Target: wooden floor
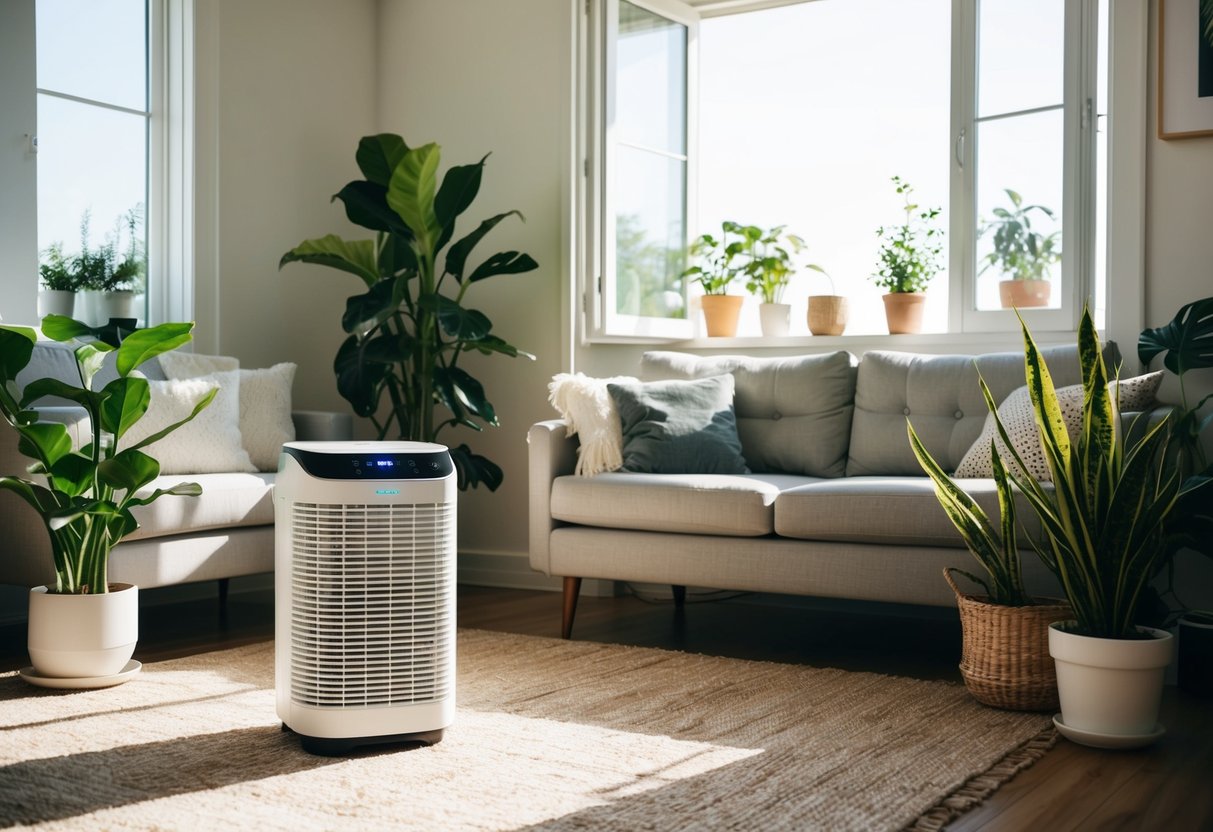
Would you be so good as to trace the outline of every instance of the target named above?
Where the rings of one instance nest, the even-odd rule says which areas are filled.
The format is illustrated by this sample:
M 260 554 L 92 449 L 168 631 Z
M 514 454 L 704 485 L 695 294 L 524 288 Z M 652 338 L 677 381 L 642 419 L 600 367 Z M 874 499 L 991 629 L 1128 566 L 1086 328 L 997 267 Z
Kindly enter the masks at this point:
M 670 603 L 627 597 L 581 599 L 573 634 L 576 639 L 650 646 L 726 656 L 808 664 L 936 679 L 959 679 L 955 666 L 959 650 L 959 626 L 950 616 L 905 614 L 901 611 L 816 610 L 770 597 L 703 600 L 694 598 L 680 611 Z M 1200 700 L 1168 687 L 1161 717 L 1168 734 L 1150 750 L 1098 751 L 1060 740 L 1045 758 L 999 790 L 992 799 L 951 824 L 950 830 L 1032 830 L 1038 832 L 1077 830 L 1213 831 L 1213 700 Z M 141 612 L 141 638 L 136 658 L 155 661 L 269 639 L 273 636 L 273 599 L 269 592 L 232 595 L 225 619 L 220 619 L 215 601 L 202 601 L 145 607 Z M 461 586 L 459 598 L 459 626 L 552 637 L 559 634 L 560 596 L 556 593 Z M 15 670 L 26 663 L 24 625 L 0 627 L 0 670 Z

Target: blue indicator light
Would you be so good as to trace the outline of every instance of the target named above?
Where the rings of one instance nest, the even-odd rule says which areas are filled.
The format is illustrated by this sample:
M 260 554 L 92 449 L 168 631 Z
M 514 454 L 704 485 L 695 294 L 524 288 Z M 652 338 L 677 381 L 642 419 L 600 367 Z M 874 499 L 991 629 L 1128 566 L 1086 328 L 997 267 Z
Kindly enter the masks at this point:
M 398 489 L 377 489 L 376 492 L 377 495 L 397 495 L 400 493 Z

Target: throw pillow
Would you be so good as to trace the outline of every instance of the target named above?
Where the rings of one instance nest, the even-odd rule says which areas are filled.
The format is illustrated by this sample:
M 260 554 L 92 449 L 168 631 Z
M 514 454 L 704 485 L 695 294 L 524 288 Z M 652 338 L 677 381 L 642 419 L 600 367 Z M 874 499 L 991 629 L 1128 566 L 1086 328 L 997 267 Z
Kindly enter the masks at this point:
M 194 378 L 218 372 L 229 372 L 239 368 L 239 360 L 235 357 L 203 355 L 177 351 L 160 354 L 159 361 L 166 378 L 175 379 Z
M 227 371 L 192 379 L 173 379 L 162 381 L 150 381 L 151 399 L 147 412 L 122 438 L 120 447 L 130 447 L 188 416 L 198 401 L 212 389 L 219 388 L 213 401 L 190 422 L 143 449 L 160 462 L 162 474 L 183 474 L 237 472 L 252 472 L 256 470 L 242 444 L 239 428 L 239 371 Z
M 623 470 L 641 473 L 701 474 L 746 474 L 750 472 L 742 455 L 733 406 L 734 378 L 728 374 L 695 380 L 675 380 L 643 383 L 637 382 L 608 383 L 607 387 L 619 413 L 623 440 Z
M 998 407 L 998 415 L 1007 431 L 1013 446 L 1025 463 L 1028 474 L 1040 481 L 1051 481 L 1051 475 L 1041 447 L 1029 391 L 1025 385 L 1013 391 Z M 1008 466 L 1014 463 L 998 433 L 993 414 L 989 414 L 979 437 L 958 464 L 954 476 L 958 478 L 989 478 L 993 476 L 991 452 L 991 440 L 996 443 L 1000 456 Z M 1109 389 L 1114 398 L 1118 395 L 1120 412 L 1142 411 L 1151 407 L 1164 375 L 1162 371 L 1109 383 Z M 1071 440 L 1076 442 L 1082 423 L 1083 385 L 1072 385 L 1057 389 L 1058 402 Z
M 277 471 L 282 444 L 295 440 L 295 431 L 292 419 L 292 384 L 298 365 L 288 362 L 276 364 L 269 369 L 239 370 L 239 428 L 243 446 L 258 471 Z
M 636 378 L 622 376 L 603 379 L 590 378 L 581 373 L 573 374 L 562 373 L 555 376 L 549 386 L 549 401 L 567 423 L 567 436 L 579 436 L 578 457 L 574 474 L 581 476 L 592 476 L 599 473 L 617 470 L 623 466 L 622 450 L 623 440 L 619 417 L 613 400 L 607 388 L 608 383 L 636 383 Z

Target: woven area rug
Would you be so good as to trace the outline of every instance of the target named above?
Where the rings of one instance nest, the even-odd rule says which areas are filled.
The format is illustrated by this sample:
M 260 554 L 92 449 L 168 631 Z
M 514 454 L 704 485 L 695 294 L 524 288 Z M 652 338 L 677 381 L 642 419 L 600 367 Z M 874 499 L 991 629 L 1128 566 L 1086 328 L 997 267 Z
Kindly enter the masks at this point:
M 121 687 L 87 692 L 55 692 L 31 687 L 12 674 L 0 675 L 0 827 L 32 825 L 47 829 L 408 829 L 563 830 L 795 829 L 854 830 L 938 829 L 1039 757 L 1055 740 L 1047 716 L 990 710 L 971 700 L 959 684 L 470 630 L 459 632 L 458 716 L 442 743 L 429 748 L 373 751 L 346 758 L 320 758 L 302 752 L 297 738 L 280 730 L 274 704 L 271 642 L 147 665 L 139 676 Z

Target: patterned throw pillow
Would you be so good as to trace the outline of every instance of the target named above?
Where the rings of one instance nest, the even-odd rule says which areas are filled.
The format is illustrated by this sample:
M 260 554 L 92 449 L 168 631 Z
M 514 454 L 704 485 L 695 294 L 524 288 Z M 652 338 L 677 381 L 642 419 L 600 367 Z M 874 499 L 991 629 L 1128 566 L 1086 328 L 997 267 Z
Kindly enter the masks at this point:
M 1051 481 L 1051 475 L 1041 445 L 1028 388 L 1024 385 L 1012 392 L 998 407 L 998 414 L 1015 449 L 1023 460 L 1028 474 L 1039 481 Z M 989 414 L 981 434 L 959 463 L 954 474 L 955 478 L 991 478 L 993 474 L 991 454 L 991 440 L 995 442 L 1000 456 L 1006 465 L 1015 465 L 997 431 L 994 416 Z M 1121 412 L 1144 411 L 1152 406 L 1164 375 L 1162 371 L 1113 382 L 1108 386 L 1115 399 L 1119 386 L 1119 408 Z M 1076 441 L 1082 423 L 1083 385 L 1073 385 L 1057 389 L 1057 398 L 1071 440 Z

